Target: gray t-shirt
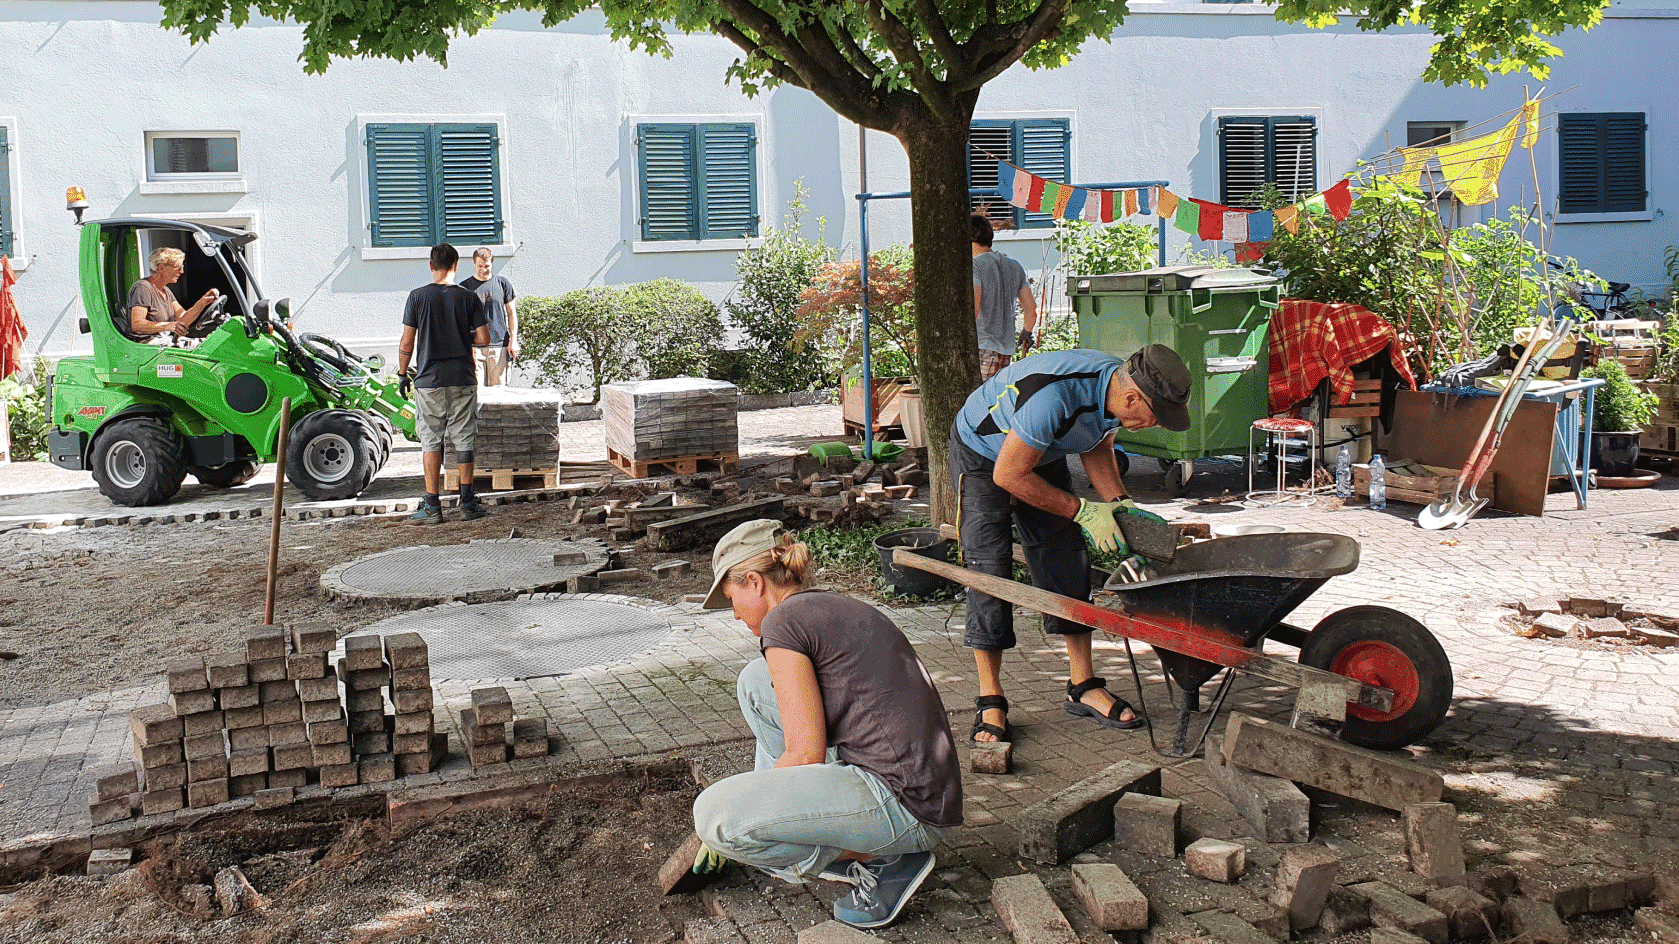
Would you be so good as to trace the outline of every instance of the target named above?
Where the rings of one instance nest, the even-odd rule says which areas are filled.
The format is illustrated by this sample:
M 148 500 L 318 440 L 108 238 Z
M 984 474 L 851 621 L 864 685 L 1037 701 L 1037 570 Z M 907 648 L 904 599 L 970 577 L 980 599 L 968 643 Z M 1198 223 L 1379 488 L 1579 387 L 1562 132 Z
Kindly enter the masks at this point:
M 488 281 L 481 281 L 474 275 L 460 281 L 460 286 L 475 293 L 482 302 L 488 322 L 492 347 L 506 345 L 509 339 L 507 305 L 515 299 L 516 295 L 510 283 L 504 276 L 493 274 Z
M 129 312 L 136 307 L 145 307 L 147 311 L 147 320 L 156 323 L 165 323 L 177 320 L 174 313 L 176 301 L 171 290 L 167 287 L 160 289 L 147 279 L 141 279 L 132 286 L 127 299 L 127 305 Z
M 829 746 L 836 748 L 840 760 L 878 776 L 916 819 L 934 827 L 954 827 L 962 823 L 961 775 L 946 713 L 934 684 L 902 632 L 882 614 L 867 604 L 833 592 L 803 591 L 786 599 L 769 613 L 761 627 L 761 648 L 781 648 L 800 653 L 812 660 L 821 692 Z
M 1016 346 L 1015 312 L 1019 293 L 1027 284 L 1027 276 L 1022 266 L 1014 260 L 994 250 L 972 257 L 973 285 L 981 289 L 980 309 L 977 323 L 978 347 L 1003 354 L 1012 354 Z

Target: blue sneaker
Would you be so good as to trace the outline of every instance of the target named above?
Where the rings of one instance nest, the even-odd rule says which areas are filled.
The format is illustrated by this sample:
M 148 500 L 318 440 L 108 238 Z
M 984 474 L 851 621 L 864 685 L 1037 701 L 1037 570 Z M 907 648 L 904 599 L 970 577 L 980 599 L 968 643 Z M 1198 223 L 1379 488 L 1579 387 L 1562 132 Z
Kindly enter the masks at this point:
M 444 520 L 441 507 L 422 502 L 419 506 L 406 520 L 408 524 L 431 525 L 439 524 Z
M 864 929 L 884 927 L 894 922 L 909 899 L 935 867 L 934 853 L 928 851 L 873 859 L 854 863 L 849 871 L 856 884 L 854 891 L 834 903 L 833 914 L 836 919 L 853 927 Z

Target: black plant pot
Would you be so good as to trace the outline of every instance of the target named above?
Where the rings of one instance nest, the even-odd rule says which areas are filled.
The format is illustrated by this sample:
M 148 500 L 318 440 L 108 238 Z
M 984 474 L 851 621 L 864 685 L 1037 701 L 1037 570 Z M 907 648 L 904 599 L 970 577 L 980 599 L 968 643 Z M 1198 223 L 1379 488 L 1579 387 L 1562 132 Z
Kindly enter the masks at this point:
M 1627 477 L 1634 474 L 1639 451 L 1640 431 L 1611 432 L 1593 431 L 1590 465 L 1601 477 Z

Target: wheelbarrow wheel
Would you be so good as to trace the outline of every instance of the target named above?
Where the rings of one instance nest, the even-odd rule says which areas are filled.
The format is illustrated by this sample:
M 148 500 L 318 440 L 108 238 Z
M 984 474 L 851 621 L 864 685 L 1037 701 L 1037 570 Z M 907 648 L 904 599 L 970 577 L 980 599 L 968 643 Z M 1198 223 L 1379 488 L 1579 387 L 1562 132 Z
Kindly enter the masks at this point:
M 1341 610 L 1321 620 L 1310 633 L 1300 651 L 1298 662 L 1395 691 L 1393 708 L 1385 712 L 1350 703 L 1340 736 L 1351 744 L 1372 749 L 1394 749 L 1417 742 L 1436 728 L 1448 712 L 1453 692 L 1453 675 L 1447 654 L 1429 630 L 1417 620 L 1390 608 L 1366 605 Z

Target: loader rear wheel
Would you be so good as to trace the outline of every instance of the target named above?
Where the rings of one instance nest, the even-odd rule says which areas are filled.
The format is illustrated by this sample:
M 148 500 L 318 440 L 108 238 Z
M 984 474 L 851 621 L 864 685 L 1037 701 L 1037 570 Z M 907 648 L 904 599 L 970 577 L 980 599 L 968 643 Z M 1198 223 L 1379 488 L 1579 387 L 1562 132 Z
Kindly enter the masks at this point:
M 260 469 L 258 464 L 249 460 L 237 460 L 218 466 L 192 466 L 189 470 L 202 484 L 215 488 L 229 488 L 244 484 L 254 478 Z
M 1424 625 L 1403 613 L 1381 606 L 1356 606 L 1333 613 L 1315 625 L 1300 651 L 1298 662 L 1395 691 L 1393 708 L 1384 712 L 1349 703 L 1341 732 L 1342 739 L 1363 748 L 1394 749 L 1417 742 L 1436 728 L 1449 710 L 1453 689 L 1452 670 L 1445 650 Z
M 351 498 L 361 493 L 372 480 L 380 465 L 380 448 L 377 432 L 364 415 L 351 410 L 329 409 L 309 414 L 300 421 L 291 435 L 286 458 L 287 477 L 308 497 L 315 500 L 335 500 Z
M 91 472 L 100 492 L 116 504 L 133 507 L 156 505 L 169 501 L 178 491 L 185 477 L 187 468 L 185 443 L 165 419 L 149 416 L 137 416 L 114 421 L 100 433 L 93 448 Z

